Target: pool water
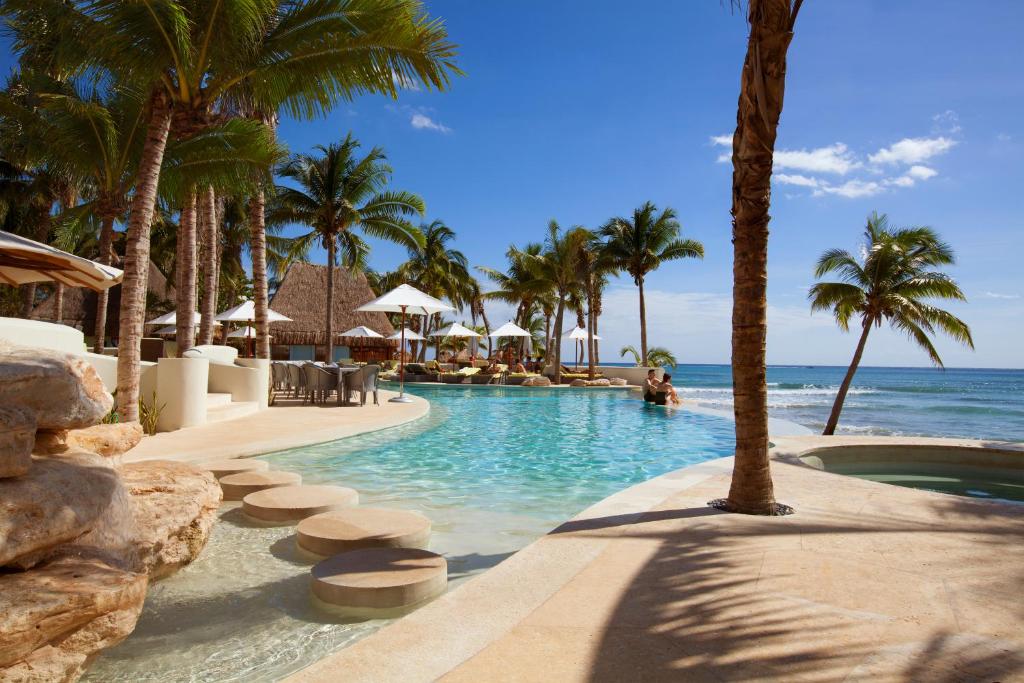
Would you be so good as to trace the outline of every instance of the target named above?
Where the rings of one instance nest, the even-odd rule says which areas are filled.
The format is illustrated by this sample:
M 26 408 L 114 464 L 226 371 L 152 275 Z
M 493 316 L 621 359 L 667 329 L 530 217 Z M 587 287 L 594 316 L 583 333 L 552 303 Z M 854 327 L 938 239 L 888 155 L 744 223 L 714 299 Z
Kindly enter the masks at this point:
M 495 564 L 591 504 L 619 490 L 662 473 L 733 453 L 733 422 L 721 417 L 644 404 L 633 391 L 621 390 L 580 390 L 440 385 L 408 389 L 432 402 L 428 416 L 400 427 L 266 456 L 272 468 L 302 473 L 304 483 L 338 483 L 358 489 L 362 505 L 418 509 L 434 521 L 430 548 L 448 558 L 450 588 Z M 151 587 L 139 624 L 131 637 L 96 660 L 85 681 L 275 681 L 380 628 L 386 621 L 343 621 L 312 606 L 308 586 L 309 562 L 294 551 L 294 527 L 262 527 L 247 523 L 236 504 L 225 504 L 206 549 L 194 564 Z
M 828 467 L 829 471 L 879 482 L 901 486 L 988 500 L 1024 504 L 1024 470 L 992 467 L 972 467 L 965 465 L 955 466 L 924 463 L 865 463 Z

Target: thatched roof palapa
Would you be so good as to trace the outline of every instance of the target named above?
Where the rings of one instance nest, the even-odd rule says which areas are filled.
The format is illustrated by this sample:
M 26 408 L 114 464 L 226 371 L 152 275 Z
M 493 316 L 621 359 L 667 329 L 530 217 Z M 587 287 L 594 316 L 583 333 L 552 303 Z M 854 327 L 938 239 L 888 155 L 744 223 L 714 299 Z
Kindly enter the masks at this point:
M 292 319 L 290 322 L 276 322 L 271 325 L 274 345 L 326 345 L 325 316 L 327 305 L 327 266 L 298 262 L 289 267 L 270 303 L 270 308 Z M 384 313 L 362 312 L 355 309 L 376 297 L 363 274 L 338 267 L 334 269 L 333 327 L 337 333 L 359 326 L 366 326 L 386 336 L 396 331 Z M 367 346 L 394 346 L 395 342 L 372 338 L 360 338 L 352 343 Z M 333 343 L 338 344 L 342 339 L 336 338 Z

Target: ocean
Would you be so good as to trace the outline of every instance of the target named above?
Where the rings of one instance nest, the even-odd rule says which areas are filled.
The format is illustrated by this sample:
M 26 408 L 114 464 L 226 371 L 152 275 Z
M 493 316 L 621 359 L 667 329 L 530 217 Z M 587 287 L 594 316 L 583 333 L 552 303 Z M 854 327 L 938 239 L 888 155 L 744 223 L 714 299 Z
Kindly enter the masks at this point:
M 943 436 L 1016 441 L 1024 441 L 1024 370 L 860 367 L 855 377 L 840 417 L 838 433 L 861 435 Z M 768 366 L 769 416 L 798 423 L 816 431 L 823 429 L 846 367 L 834 366 Z M 673 381 L 682 396 L 710 408 L 732 410 L 731 369 L 726 365 L 679 365 L 673 372 Z

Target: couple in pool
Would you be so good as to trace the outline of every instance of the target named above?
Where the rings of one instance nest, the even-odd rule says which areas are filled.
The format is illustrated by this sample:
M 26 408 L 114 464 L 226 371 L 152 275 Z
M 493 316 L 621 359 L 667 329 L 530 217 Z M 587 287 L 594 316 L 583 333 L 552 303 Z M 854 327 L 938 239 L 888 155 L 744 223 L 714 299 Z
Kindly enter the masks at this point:
M 675 389 L 671 382 L 671 375 L 665 373 L 660 382 L 656 378 L 656 371 L 652 369 L 648 371 L 647 376 L 643 384 L 643 397 L 645 401 L 660 405 L 664 405 L 669 402 L 678 406 L 681 402 Z

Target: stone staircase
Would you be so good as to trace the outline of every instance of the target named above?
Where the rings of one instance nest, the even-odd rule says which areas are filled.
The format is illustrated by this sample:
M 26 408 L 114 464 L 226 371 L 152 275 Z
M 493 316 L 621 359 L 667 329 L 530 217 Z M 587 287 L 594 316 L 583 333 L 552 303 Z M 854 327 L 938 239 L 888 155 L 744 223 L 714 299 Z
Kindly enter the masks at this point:
M 258 402 L 233 401 L 230 393 L 208 393 L 206 401 L 207 423 L 217 422 L 242 417 L 256 412 L 260 409 Z

